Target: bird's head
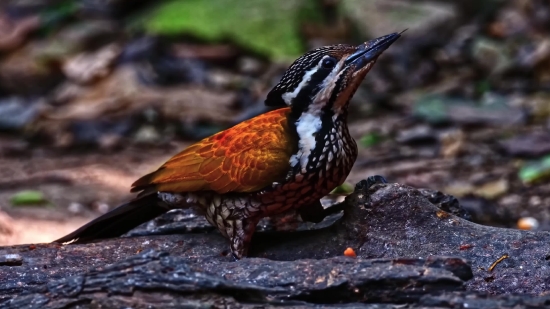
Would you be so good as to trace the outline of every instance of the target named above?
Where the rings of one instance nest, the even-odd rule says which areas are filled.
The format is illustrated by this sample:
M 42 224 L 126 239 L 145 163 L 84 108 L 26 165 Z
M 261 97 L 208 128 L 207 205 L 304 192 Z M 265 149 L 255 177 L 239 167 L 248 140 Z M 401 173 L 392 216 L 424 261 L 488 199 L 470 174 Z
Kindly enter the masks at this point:
M 284 106 L 291 106 L 292 114 L 298 116 L 305 112 L 316 114 L 327 114 L 338 115 L 346 112 L 349 101 L 366 75 L 373 66 L 379 55 L 400 37 L 402 33 L 393 33 L 366 42 L 357 46 L 340 44 L 322 47 L 311 51 L 298 58 L 287 70 L 280 81 L 269 93 L 265 101 L 266 105 L 275 107 Z

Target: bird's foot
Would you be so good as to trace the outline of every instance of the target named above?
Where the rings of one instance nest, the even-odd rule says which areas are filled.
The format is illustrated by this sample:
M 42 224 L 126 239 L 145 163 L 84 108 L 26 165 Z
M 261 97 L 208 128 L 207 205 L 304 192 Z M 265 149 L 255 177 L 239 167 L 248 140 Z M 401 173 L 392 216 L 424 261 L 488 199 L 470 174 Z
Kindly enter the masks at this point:
M 388 182 L 383 176 L 377 175 L 372 175 L 374 176 L 370 176 L 366 179 L 367 183 L 367 188 L 369 188 L 375 184 L 380 183 L 388 183 Z
M 370 189 L 373 185 L 377 184 L 381 184 L 388 183 L 388 182 L 383 176 L 377 175 L 373 175 L 364 180 L 362 180 L 356 185 L 355 190 L 361 190 L 366 191 Z
M 231 229 L 227 230 L 227 234 L 230 241 L 230 245 L 231 253 L 233 257 L 236 261 L 242 258 L 247 256 L 251 240 L 256 228 L 256 226 L 259 220 L 255 218 L 249 218 L 245 219 L 241 219 L 226 221 L 227 226 Z
M 232 252 L 231 254 L 235 262 L 240 260 L 240 256 L 239 258 L 238 255 L 236 253 Z

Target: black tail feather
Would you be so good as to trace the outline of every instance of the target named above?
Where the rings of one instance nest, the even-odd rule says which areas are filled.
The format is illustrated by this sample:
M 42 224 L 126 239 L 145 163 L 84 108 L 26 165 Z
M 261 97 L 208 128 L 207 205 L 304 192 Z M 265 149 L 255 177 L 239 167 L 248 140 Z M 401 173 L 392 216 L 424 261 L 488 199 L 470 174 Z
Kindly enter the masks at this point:
M 110 238 L 120 236 L 141 224 L 155 218 L 168 211 L 169 207 L 163 207 L 163 203 L 159 200 L 156 193 L 140 197 L 119 206 L 107 213 L 91 221 L 69 234 L 54 241 L 58 243 L 63 243 L 75 240 L 73 243 L 84 243 L 95 239 Z

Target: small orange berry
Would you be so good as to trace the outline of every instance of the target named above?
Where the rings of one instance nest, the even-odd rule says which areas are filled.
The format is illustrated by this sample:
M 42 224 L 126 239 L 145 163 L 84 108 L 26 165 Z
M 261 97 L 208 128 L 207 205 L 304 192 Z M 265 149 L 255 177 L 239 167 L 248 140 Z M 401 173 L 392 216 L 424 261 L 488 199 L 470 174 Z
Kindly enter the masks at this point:
M 532 217 L 522 217 L 524 218 L 520 218 L 517 223 L 517 227 L 522 230 L 535 230 L 539 227 L 539 223 L 538 220 Z
M 354 250 L 350 247 L 349 247 L 344 251 L 344 255 L 348 257 L 351 257 L 356 258 L 357 256 Z

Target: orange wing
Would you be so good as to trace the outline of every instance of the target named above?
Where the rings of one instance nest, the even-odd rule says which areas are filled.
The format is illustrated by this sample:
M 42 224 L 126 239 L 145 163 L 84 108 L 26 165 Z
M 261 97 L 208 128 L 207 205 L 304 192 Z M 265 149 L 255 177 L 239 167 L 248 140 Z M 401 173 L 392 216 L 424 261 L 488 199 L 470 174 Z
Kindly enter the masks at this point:
M 233 192 L 251 192 L 260 190 L 273 183 L 284 179 L 289 169 L 289 159 L 296 150 L 296 146 L 288 129 L 287 118 L 290 108 L 282 108 L 261 115 L 238 124 L 231 128 L 216 134 L 188 147 L 170 159 L 156 171 L 140 178 L 132 186 L 132 192 L 141 191 L 140 195 L 156 191 L 179 192 L 186 192 L 210 190 L 220 193 Z

